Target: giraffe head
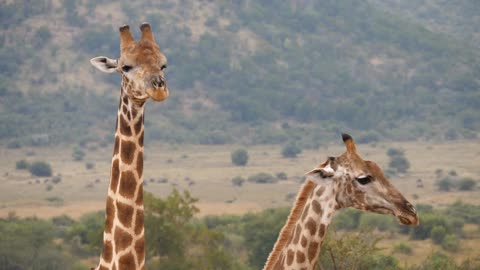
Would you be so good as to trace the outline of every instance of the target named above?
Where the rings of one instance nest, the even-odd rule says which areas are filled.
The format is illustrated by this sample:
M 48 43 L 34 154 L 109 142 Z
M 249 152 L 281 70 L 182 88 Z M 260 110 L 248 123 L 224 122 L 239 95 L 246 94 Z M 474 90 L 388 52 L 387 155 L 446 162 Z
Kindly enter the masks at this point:
M 416 210 L 392 184 L 385 176 L 380 168 L 375 162 L 362 159 L 357 152 L 355 144 L 351 136 L 345 134 L 341 134 L 346 147 L 346 152 L 338 157 L 329 157 L 326 162 L 321 164 L 307 174 L 315 181 L 333 181 L 337 189 L 335 193 L 337 203 L 340 208 L 353 207 L 361 210 L 384 214 L 394 215 L 401 224 L 408 225 L 419 225 L 419 219 Z
M 91 64 L 102 72 L 110 73 L 117 72 L 122 75 L 124 90 L 129 97 L 135 100 L 146 101 L 149 97 L 156 101 L 163 101 L 168 97 L 169 93 L 164 75 L 164 70 L 167 64 L 167 59 L 161 52 L 159 47 L 155 41 L 150 25 L 144 22 L 140 27 L 142 33 L 141 38 L 138 42 L 133 38 L 128 25 L 123 26 L 119 28 L 120 34 L 120 59 L 112 59 L 103 56 L 95 57 L 90 60 Z

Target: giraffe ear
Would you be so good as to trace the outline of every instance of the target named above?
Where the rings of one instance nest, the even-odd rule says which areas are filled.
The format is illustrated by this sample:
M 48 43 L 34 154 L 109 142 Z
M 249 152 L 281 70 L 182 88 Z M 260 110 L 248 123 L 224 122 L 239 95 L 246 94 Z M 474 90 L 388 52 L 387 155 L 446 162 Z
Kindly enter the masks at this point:
M 306 173 L 306 177 L 321 178 L 321 179 L 328 178 L 334 176 L 335 171 L 336 167 L 334 164 L 335 162 L 335 158 L 333 157 L 329 157 L 327 161 L 310 171 Z
M 117 60 L 115 59 L 111 59 L 103 56 L 99 56 L 99 57 L 92 58 L 90 61 L 91 64 L 99 70 L 106 73 L 113 73 L 117 71 Z

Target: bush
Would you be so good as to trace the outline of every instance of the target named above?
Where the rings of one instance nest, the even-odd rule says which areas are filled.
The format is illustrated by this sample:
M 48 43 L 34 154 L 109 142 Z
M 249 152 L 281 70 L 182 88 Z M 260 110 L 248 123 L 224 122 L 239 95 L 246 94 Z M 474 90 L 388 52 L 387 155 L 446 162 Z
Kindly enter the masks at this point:
M 91 162 L 87 162 L 85 165 L 87 170 L 91 170 L 91 169 L 95 168 L 95 164 Z
M 464 178 L 460 180 L 459 180 L 457 188 L 462 191 L 470 191 L 474 190 L 476 185 L 476 181 L 470 178 Z
M 295 144 L 289 144 L 285 146 L 284 146 L 282 150 L 282 156 L 285 158 L 296 158 L 298 154 L 299 154 L 303 151 Z
M 244 149 L 238 149 L 231 153 L 231 160 L 234 165 L 239 166 L 244 166 L 247 164 L 248 160 L 248 152 Z
M 389 167 L 395 170 L 400 173 L 406 173 L 410 166 L 410 164 L 408 160 L 402 155 L 400 156 L 401 155 L 392 157 L 389 163 Z
M 437 187 L 439 191 L 444 191 L 448 192 L 449 191 L 454 187 L 454 183 L 452 179 L 448 177 L 445 177 L 445 178 L 437 180 L 435 184 Z
M 287 180 L 288 178 L 287 174 L 284 172 L 280 172 L 276 174 L 276 177 L 280 180 Z
M 16 169 L 19 170 L 27 170 L 29 167 L 29 163 L 25 160 L 20 160 L 16 162 Z
M 412 254 L 412 248 L 408 245 L 404 243 L 399 243 L 401 244 L 396 245 L 393 250 L 394 252 L 403 254 L 410 255 Z
M 79 161 L 83 160 L 84 156 L 85 156 L 85 152 L 84 152 L 81 150 L 77 148 L 75 148 L 72 154 L 72 156 L 75 161 Z
M 52 175 L 52 170 L 51 166 L 47 163 L 42 161 L 37 161 L 33 163 L 32 163 L 30 167 L 29 168 L 30 173 L 35 176 L 44 177 L 48 177 Z
M 432 241 L 436 244 L 441 244 L 445 237 L 446 233 L 446 231 L 444 227 L 442 226 L 438 226 L 438 225 L 433 227 L 430 233 Z
M 460 243 L 458 238 L 456 235 L 450 234 L 446 236 L 445 237 L 442 242 L 442 248 L 443 248 L 448 251 L 453 252 L 455 252 L 459 250 Z
M 262 183 L 275 183 L 279 180 L 270 174 L 266 173 L 259 173 L 249 177 L 248 180 L 249 182 Z
M 395 148 L 390 148 L 387 150 L 387 154 L 389 157 L 402 156 L 404 155 L 404 152 L 402 150 Z
M 234 177 L 231 181 L 233 186 L 236 186 L 241 187 L 245 181 L 245 179 L 243 177 L 238 176 Z
M 61 178 L 58 174 L 57 176 L 53 177 L 52 180 L 53 183 L 56 184 L 60 183 L 62 179 Z

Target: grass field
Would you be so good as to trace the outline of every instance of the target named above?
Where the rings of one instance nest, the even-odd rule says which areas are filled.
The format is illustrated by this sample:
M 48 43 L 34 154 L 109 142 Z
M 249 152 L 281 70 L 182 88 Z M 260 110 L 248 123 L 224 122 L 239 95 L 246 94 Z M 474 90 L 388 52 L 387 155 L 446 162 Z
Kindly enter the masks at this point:
M 157 196 L 166 197 L 174 188 L 190 191 L 193 196 L 201 199 L 197 204 L 201 211 L 199 215 L 240 214 L 272 207 L 291 206 L 292 201 L 287 199 L 288 194 L 297 192 L 303 175 L 317 164 L 323 162 L 327 156 L 338 156 L 344 152 L 344 147 L 340 139 L 329 146 L 314 150 L 304 150 L 296 159 L 286 159 L 281 156 L 281 146 L 265 146 L 243 147 L 249 152 L 249 162 L 244 168 L 232 165 L 230 157 L 231 152 L 242 146 L 230 145 L 219 146 L 177 145 L 172 146 L 147 143 L 145 151 L 145 159 L 144 179 L 146 183 L 145 190 L 153 193 Z M 87 153 L 82 161 L 74 161 L 72 157 L 74 146 L 61 145 L 43 148 L 0 149 L 0 184 L 2 192 L 0 196 L 0 216 L 4 217 L 13 212 L 22 217 L 31 216 L 46 218 L 64 214 L 77 218 L 86 213 L 103 209 L 110 171 L 111 145 L 103 148 L 93 145 L 87 145 L 83 150 Z M 380 143 L 376 145 L 360 145 L 359 150 L 363 158 L 375 161 L 383 168 L 387 168 L 389 159 L 386 150 L 393 147 L 403 149 L 411 165 L 408 174 L 391 178 L 396 187 L 413 203 L 426 203 L 441 207 L 460 199 L 464 202 L 480 204 L 480 190 L 465 192 L 440 192 L 435 189 L 435 170 L 442 169 L 445 173 L 455 170 L 459 177 L 469 177 L 480 180 L 480 149 L 478 140 L 446 143 L 418 142 L 390 143 Z M 410 241 L 405 236 L 388 236 L 379 243 L 386 254 L 392 254 L 392 247 L 401 242 L 408 242 L 414 251 L 413 255 L 393 254 L 401 261 L 407 261 L 411 264 L 420 262 L 440 247 L 432 244 L 430 240 L 420 241 Z M 55 175 L 60 175 L 62 180 L 57 185 L 51 182 L 52 177 L 42 178 L 31 176 L 29 172 L 15 169 L 16 161 L 24 159 L 30 161 L 42 160 L 51 164 Z M 274 184 L 258 184 L 247 182 L 241 187 L 234 187 L 231 183 L 231 179 L 236 176 L 246 177 L 260 172 L 275 173 L 283 172 L 288 175 L 288 179 Z M 477 256 L 480 241 L 478 232 L 470 239 L 462 239 L 462 250 L 453 256 L 460 261 L 465 258 Z M 416 188 L 416 182 L 421 177 L 425 188 Z M 94 169 L 86 169 L 86 162 L 94 163 Z M 168 179 L 168 183 L 160 183 L 162 179 Z M 52 190 L 46 190 L 50 184 Z
M 229 213 L 238 214 L 273 207 L 290 206 L 292 202 L 286 199 L 288 193 L 297 193 L 303 174 L 330 155 L 340 155 L 344 150 L 340 138 L 339 142 L 316 150 L 304 150 L 296 159 L 286 159 L 281 156 L 279 146 L 263 146 L 245 147 L 249 153 L 249 162 L 244 168 L 232 165 L 230 157 L 231 152 L 240 147 L 235 145 L 215 146 L 170 146 L 158 144 L 147 144 L 144 177 L 146 183 L 145 190 L 162 197 L 168 195 L 173 188 L 188 190 L 196 197 L 200 199 L 198 205 L 201 210 L 201 215 Z M 109 176 L 111 152 L 110 146 L 102 148 L 87 146 L 84 150 L 87 154 L 82 161 L 73 161 L 72 154 L 74 146 L 56 146 L 45 148 L 0 149 L 0 184 L 3 192 L 0 198 L 0 216 L 4 216 L 13 210 L 20 216 L 36 215 L 40 217 L 49 217 L 61 214 L 66 214 L 77 217 L 87 212 L 103 209 Z M 415 142 L 371 145 L 360 145 L 359 150 L 363 157 L 377 162 L 383 169 L 388 166 L 387 149 L 393 147 L 403 149 L 411 165 L 409 172 L 405 175 L 393 177 L 392 181 L 407 198 L 416 203 L 428 203 L 440 207 L 459 199 L 476 204 L 480 203 L 479 190 L 471 192 L 438 192 L 435 187 L 435 170 L 440 169 L 446 172 L 455 170 L 459 177 L 469 177 L 480 180 L 480 149 L 478 141 L 463 141 L 465 142 L 445 143 Z M 22 159 L 30 161 L 42 160 L 51 163 L 55 175 L 60 175 L 62 180 L 59 184 L 52 184 L 50 178 L 33 177 L 27 171 L 15 170 L 15 162 Z M 275 184 L 258 184 L 246 182 L 242 187 L 233 187 L 230 180 L 236 176 L 247 177 L 259 172 L 276 173 L 285 172 L 289 179 Z M 424 183 L 424 188 L 416 188 L 416 181 L 420 177 Z M 87 171 L 85 163 L 94 163 L 94 168 Z M 159 179 L 168 179 L 168 183 L 159 183 Z M 49 184 L 53 187 L 50 191 L 46 191 Z

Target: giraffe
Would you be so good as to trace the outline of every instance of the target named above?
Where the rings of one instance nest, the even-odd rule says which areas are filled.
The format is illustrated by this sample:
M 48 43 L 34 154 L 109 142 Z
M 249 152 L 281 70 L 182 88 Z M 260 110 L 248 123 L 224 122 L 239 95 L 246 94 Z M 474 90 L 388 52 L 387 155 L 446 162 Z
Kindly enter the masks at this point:
M 353 207 L 365 211 L 394 215 L 402 225 L 419 225 L 419 220 L 416 210 L 389 181 L 376 163 L 362 159 L 357 152 L 353 138 L 347 134 L 342 134 L 342 138 L 346 147 L 346 152 L 338 157 L 330 157 L 324 162 L 306 174 L 307 180 L 301 188 L 286 223 L 280 233 L 276 243 L 265 264 L 264 270 L 313 270 L 318 260 L 320 249 L 328 227 L 336 211 L 342 208 Z
M 149 23 L 144 23 L 139 27 L 142 33 L 141 38 L 138 42 L 134 40 L 128 25 L 120 27 L 120 58 L 116 60 L 101 56 L 90 59 L 91 64 L 101 71 L 108 73 L 119 72 L 122 77 L 120 100 L 117 115 L 110 181 L 106 201 L 106 218 L 103 236 L 103 246 L 99 264 L 95 270 L 134 270 L 145 269 L 144 213 L 143 198 L 143 150 L 144 128 L 144 105 L 149 98 L 157 102 L 165 100 L 169 94 L 164 75 L 167 60 L 156 43 Z

